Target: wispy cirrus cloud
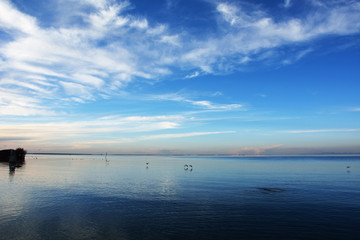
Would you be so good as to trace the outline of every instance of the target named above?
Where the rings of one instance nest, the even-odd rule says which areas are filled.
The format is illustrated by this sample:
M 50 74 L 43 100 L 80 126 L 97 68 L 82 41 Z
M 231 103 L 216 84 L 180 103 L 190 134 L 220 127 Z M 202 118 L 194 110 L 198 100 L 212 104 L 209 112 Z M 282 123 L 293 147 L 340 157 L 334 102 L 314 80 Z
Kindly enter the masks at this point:
M 199 132 L 181 133 L 167 134 L 151 135 L 140 137 L 139 140 L 146 140 L 159 139 L 163 139 L 180 138 L 191 137 L 200 136 L 211 135 L 226 134 L 235 133 L 235 131 L 217 131 L 215 132 Z
M 220 25 L 224 33 L 216 38 L 210 38 L 205 42 L 199 42 L 196 48 L 191 50 L 182 56 L 183 61 L 191 62 L 204 72 L 213 73 L 231 71 L 240 66 L 252 62 L 257 62 L 271 59 L 288 58 L 288 52 L 285 56 L 275 49 L 277 48 L 301 43 L 305 44 L 310 41 L 315 40 L 324 36 L 337 35 L 346 35 L 359 33 L 360 3 L 355 1 L 320 1 L 322 4 L 315 5 L 311 3 L 307 12 L 301 17 L 284 16 L 284 18 L 279 20 L 269 14 L 269 13 L 258 6 L 249 4 L 216 1 L 216 9 L 219 15 L 219 19 L 225 23 Z M 310 50 L 304 50 L 299 47 L 300 53 L 294 52 L 295 56 L 291 58 L 291 62 L 301 59 Z M 289 1 L 285 1 L 284 6 L 289 7 L 292 3 Z
M 35 123 L 11 123 L 1 122 L 0 127 L 1 136 L 0 142 L 6 142 L 7 146 L 17 146 L 20 142 L 23 147 L 31 146 L 31 149 L 42 149 L 42 151 L 61 149 L 67 151 L 86 149 L 94 148 L 96 152 L 99 146 L 115 149 L 122 144 L 150 144 L 157 140 L 180 138 L 190 138 L 200 136 L 227 134 L 235 133 L 235 131 L 199 131 L 195 132 L 186 130 L 185 126 L 189 122 L 193 122 L 195 119 L 177 115 L 138 116 L 126 116 L 110 115 L 91 120 L 90 119 L 66 121 L 59 121 L 55 119 L 50 119 L 46 121 Z M 177 131 L 181 128 L 181 132 L 162 133 L 169 130 Z M 13 137 L 22 135 L 20 137 Z
M 125 86 L 136 77 L 149 79 L 170 73 L 165 67 L 155 63 L 149 65 L 154 60 L 152 48 L 153 44 L 166 49 L 170 42 L 175 43 L 177 37 L 167 33 L 166 27 L 160 24 L 151 28 L 145 18 L 137 17 L 122 13 L 130 6 L 129 2 L 98 1 L 84 1 L 75 4 L 74 10 L 82 20 L 82 25 L 70 24 L 65 20 L 53 24 L 57 27 L 42 28 L 37 19 L 20 11 L 9 1 L 0 1 L 0 8 L 2 13 L 0 17 L 0 29 L 12 38 L 0 46 L 0 58 L 2 62 L 0 69 L 1 76 L 0 86 L 6 85 L 7 89 L 12 88 L 24 93 L 35 102 L 51 104 L 47 101 L 54 96 L 67 96 L 82 101 L 93 100 Z M 155 58 L 159 58 L 161 51 L 159 47 Z M 40 91 L 46 85 L 48 92 Z M 91 7 L 92 11 L 86 13 L 85 9 Z M 11 82 L 4 79 L 15 79 Z M 147 62 L 151 56 L 152 61 Z M 63 21 L 63 25 L 57 24 Z M 32 86 L 31 92 L 28 86 Z
M 105 140 L 108 138 L 112 139 L 114 138 L 118 139 L 121 134 L 150 132 L 164 130 L 179 128 L 183 122 L 190 120 L 182 116 L 172 115 L 170 116 L 130 116 L 126 117 L 116 116 L 107 116 L 92 120 L 89 119 L 81 121 L 77 120 L 67 121 L 58 121 L 49 119 L 49 121 L 36 123 L 7 123 L 3 122 L 0 126 L 0 132 L 2 133 L 2 137 L 11 139 L 15 136 L 21 136 L 29 141 L 38 142 L 64 140 L 73 141 L 73 139 L 83 139 L 87 139 L 96 138 L 100 135 Z
M 0 100 L 0 115 L 28 116 L 37 115 L 44 115 L 49 116 L 57 114 L 53 110 L 47 107 L 42 105 L 40 100 L 29 96 L 24 96 L 23 92 L 18 89 L 12 90 L 11 88 L 10 90 L 6 88 L 0 87 L 0 93 L 1 91 Z
M 171 101 L 187 103 L 195 107 L 203 109 L 210 110 L 228 111 L 235 110 L 243 108 L 243 104 L 219 104 L 206 100 L 193 100 L 188 97 L 182 95 L 177 93 L 173 93 L 169 94 L 155 95 L 150 97 L 151 99 L 158 100 Z M 214 95 L 219 95 L 219 93 L 218 93 Z
M 313 129 L 309 130 L 292 130 L 282 131 L 285 133 L 293 133 L 297 134 L 306 133 L 323 133 L 340 132 L 355 132 L 360 131 L 360 129 Z
M 185 76 L 186 79 L 188 79 L 197 77 L 201 74 L 197 71 L 196 71 L 193 73 Z
M 286 8 L 289 8 L 290 7 L 292 3 L 291 0 L 284 0 L 283 6 Z
M 184 100 L 184 102 L 186 102 L 190 103 L 195 106 L 199 106 L 199 107 L 211 110 L 231 110 L 238 109 L 243 107 L 243 105 L 239 104 L 215 104 L 209 101 L 204 101 Z
M 0 4 L 0 8 L 2 11 L 2 13 L 0 17 L 0 23 L 3 28 L 8 28 L 6 29 L 18 31 L 29 34 L 33 34 L 39 30 L 36 23 L 36 19 L 33 17 L 22 13 L 16 9 L 11 5 L 9 1 L 1 1 Z
M 360 3 L 356 1 L 317 1 L 309 5 L 309 11 L 300 17 L 285 16 L 278 19 L 262 8 L 251 3 L 213 1 L 214 16 L 218 23 L 216 33 L 210 32 L 198 36 L 187 31 L 186 25 L 180 33 L 176 27 L 166 22 L 155 22 L 130 11 L 137 8 L 129 1 L 94 0 L 81 1 L 63 0 L 57 10 L 53 10 L 53 18 L 47 21 L 19 10 L 15 4 L 8 0 L 1 0 L 0 31 L 7 37 L 2 39 L 0 47 L 0 86 L 3 91 L 0 110 L 5 115 L 19 115 L 18 111 L 12 111 L 13 107 L 31 103 L 23 115 L 52 113 L 57 111 L 53 106 L 60 106 L 63 99 L 77 103 L 82 103 L 113 95 L 137 79 L 146 79 L 151 82 L 165 77 L 186 78 L 195 78 L 200 75 L 225 73 L 233 71 L 253 62 L 259 62 L 280 57 L 283 63 L 289 64 L 298 60 L 316 50 L 308 47 L 297 46 L 329 35 L 348 35 L 360 32 Z M 186 102 L 196 106 L 211 109 L 233 109 L 242 105 L 217 105 L 208 101 L 198 101 L 190 100 Z M 291 45 L 296 49 L 292 57 L 272 53 L 281 47 Z M 25 94 L 28 99 L 14 97 L 14 92 Z M 285 0 L 283 5 L 288 8 L 293 2 Z M 58 0 L 52 0 L 55 5 Z

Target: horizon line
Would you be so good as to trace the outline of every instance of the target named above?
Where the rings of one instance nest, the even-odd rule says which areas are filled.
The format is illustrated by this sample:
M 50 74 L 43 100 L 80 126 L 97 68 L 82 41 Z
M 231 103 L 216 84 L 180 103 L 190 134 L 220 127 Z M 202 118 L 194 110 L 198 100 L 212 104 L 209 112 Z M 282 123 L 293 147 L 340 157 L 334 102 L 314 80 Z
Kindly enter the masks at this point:
M 167 154 L 155 153 L 114 153 L 110 154 L 106 153 L 66 153 L 46 152 L 28 152 L 28 154 L 39 155 L 83 155 L 106 156 L 208 156 L 241 157 L 291 157 L 291 156 L 295 157 L 308 156 L 306 157 L 317 156 L 325 156 L 323 157 L 332 156 L 360 156 L 360 153 L 330 153 L 308 154 L 254 154 L 232 154 L 222 153 L 216 154 L 200 153 L 196 154 L 192 153 L 171 153 Z

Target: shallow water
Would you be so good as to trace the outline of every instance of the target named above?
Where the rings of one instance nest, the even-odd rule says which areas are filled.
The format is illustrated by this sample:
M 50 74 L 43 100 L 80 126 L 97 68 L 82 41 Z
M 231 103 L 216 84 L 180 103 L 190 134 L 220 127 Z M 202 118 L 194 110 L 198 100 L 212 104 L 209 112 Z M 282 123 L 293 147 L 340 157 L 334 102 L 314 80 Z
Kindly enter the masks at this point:
M 7 164 L 0 164 L 0 239 L 208 239 L 359 239 L 360 233 L 360 157 L 220 157 L 111 156 L 107 156 L 107 162 L 103 156 L 84 156 L 28 155 L 26 164 L 12 172 Z M 193 168 L 184 169 L 184 164 L 191 164 Z

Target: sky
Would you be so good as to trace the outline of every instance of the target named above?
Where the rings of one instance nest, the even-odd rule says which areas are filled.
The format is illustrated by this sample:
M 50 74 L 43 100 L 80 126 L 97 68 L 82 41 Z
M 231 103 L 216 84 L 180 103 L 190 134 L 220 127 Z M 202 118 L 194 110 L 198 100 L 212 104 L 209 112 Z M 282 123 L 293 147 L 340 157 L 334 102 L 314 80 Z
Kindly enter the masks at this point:
M 302 155 L 307 154 L 333 154 L 360 153 L 360 0 L 182 0 L 0 0 L 0 149 L 23 147 L 30 152 L 75 153 L 190 154 Z

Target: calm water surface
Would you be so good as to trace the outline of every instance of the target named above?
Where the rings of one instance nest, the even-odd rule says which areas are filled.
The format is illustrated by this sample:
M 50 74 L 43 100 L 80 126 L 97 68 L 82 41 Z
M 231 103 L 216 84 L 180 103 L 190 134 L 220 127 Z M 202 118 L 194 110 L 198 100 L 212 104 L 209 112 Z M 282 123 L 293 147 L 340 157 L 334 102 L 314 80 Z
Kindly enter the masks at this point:
M 103 156 L 75 156 L 27 155 L 26 164 L 12 171 L 7 164 L 0 164 L 0 239 L 190 239 L 360 239 L 360 157 L 255 157 L 249 158 L 223 157 L 162 157 L 108 156 L 106 161 Z M 184 169 L 184 164 L 191 164 L 193 168 Z

